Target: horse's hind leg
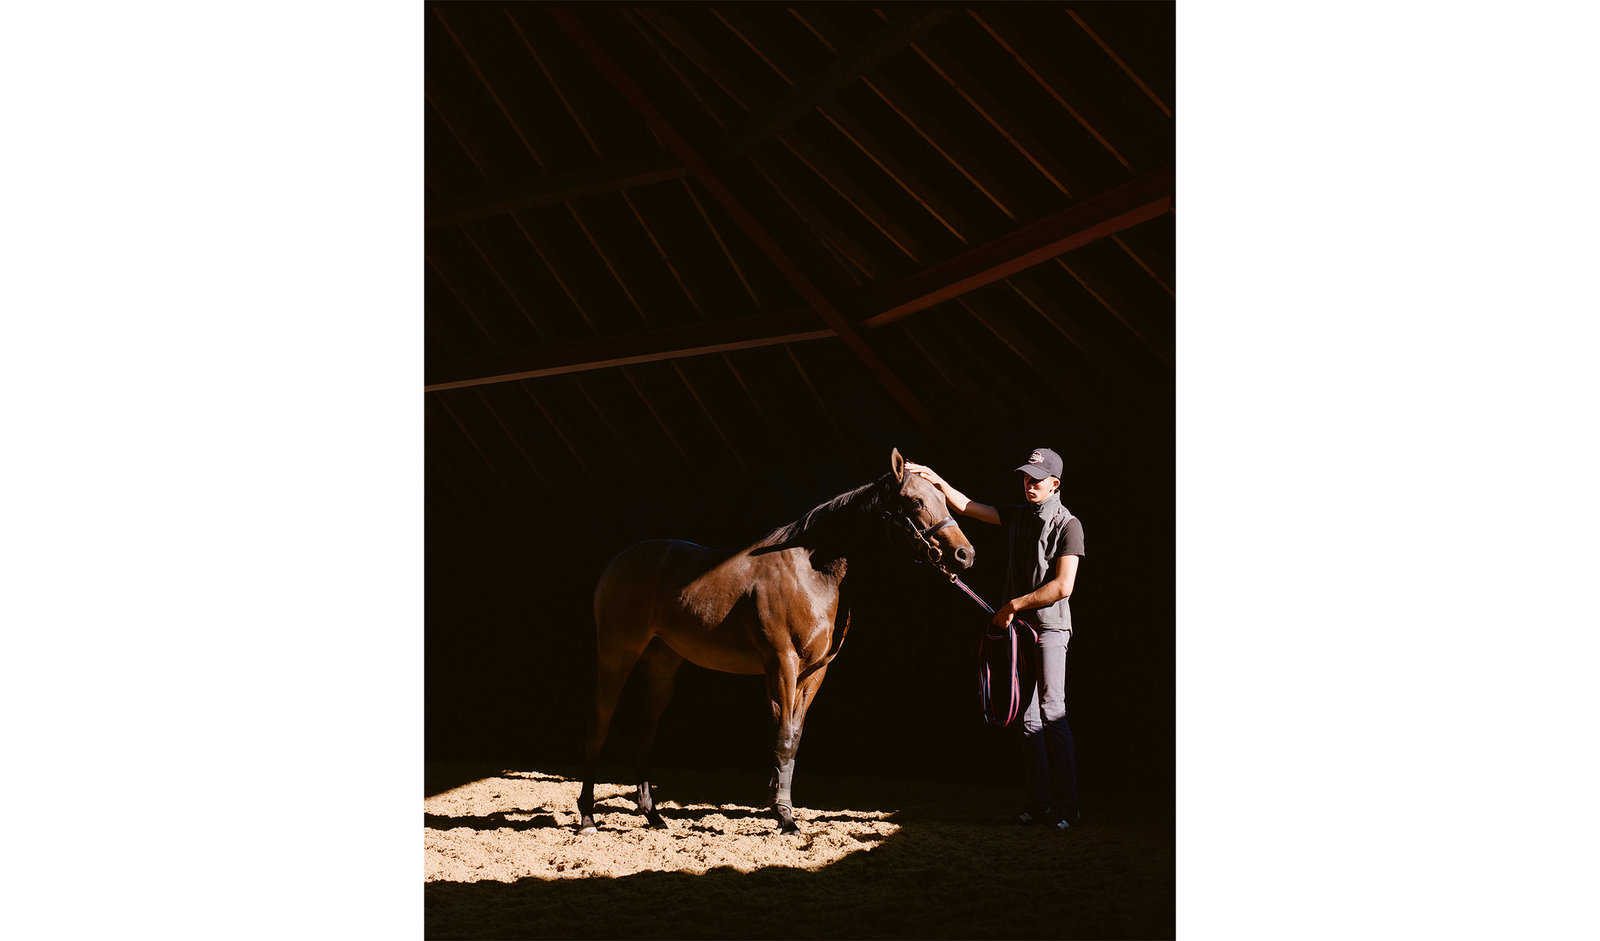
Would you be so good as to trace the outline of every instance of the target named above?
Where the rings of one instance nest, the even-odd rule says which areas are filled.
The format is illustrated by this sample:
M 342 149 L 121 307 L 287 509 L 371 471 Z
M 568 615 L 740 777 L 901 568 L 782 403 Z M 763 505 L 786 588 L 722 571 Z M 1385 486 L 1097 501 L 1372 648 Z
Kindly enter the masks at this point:
M 605 650 L 602 643 L 598 665 L 594 705 L 586 730 L 585 755 L 582 787 L 578 801 L 580 817 L 579 833 L 589 834 L 597 831 L 594 815 L 594 790 L 598 758 L 605 743 L 620 694 L 639 656 L 638 650 Z
M 640 811 L 647 819 L 650 826 L 665 828 L 667 824 L 655 808 L 649 780 L 649 756 L 656 728 L 671 698 L 676 676 L 684 659 L 657 638 L 646 650 L 637 669 L 646 685 L 644 696 L 644 709 L 633 746 L 633 756 L 638 784 L 636 802 Z

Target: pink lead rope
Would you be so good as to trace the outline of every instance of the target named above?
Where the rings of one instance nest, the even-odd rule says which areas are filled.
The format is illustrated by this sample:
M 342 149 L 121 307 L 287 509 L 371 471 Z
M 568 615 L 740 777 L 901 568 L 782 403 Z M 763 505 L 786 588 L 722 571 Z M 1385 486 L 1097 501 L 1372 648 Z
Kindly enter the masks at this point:
M 1038 630 L 1032 623 L 1016 617 L 1007 629 L 997 629 L 991 624 L 986 625 L 980 640 L 980 660 L 979 677 L 981 705 L 986 722 L 991 725 L 1005 727 L 1014 721 L 1021 708 L 1020 664 L 1018 647 L 1020 634 L 1026 631 L 1032 643 L 1037 644 L 1039 639 Z M 1009 673 L 1009 694 L 1003 703 L 995 703 L 993 695 L 994 647 L 1003 644 L 999 651 L 1004 658 L 1003 671 Z M 995 610 L 959 578 L 952 575 L 951 581 L 991 615 Z

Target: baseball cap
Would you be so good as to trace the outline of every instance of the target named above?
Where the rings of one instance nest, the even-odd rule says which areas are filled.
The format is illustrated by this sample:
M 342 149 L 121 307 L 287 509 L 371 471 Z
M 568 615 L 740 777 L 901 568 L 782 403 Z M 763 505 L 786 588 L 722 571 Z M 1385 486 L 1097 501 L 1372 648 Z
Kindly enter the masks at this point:
M 1063 466 L 1062 458 L 1054 450 L 1041 448 L 1033 450 L 1026 462 L 1015 469 L 1024 472 L 1036 479 L 1042 479 L 1049 476 L 1061 478 Z

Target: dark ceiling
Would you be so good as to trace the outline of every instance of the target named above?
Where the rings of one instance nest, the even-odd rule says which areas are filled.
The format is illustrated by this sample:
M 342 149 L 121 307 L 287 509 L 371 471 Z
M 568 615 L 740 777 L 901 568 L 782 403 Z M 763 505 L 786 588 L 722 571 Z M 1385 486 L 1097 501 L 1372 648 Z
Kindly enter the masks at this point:
M 963 7 L 730 5 L 725 7 L 430 3 L 426 31 L 426 337 L 428 462 L 438 497 L 468 507 L 561 497 L 620 458 L 677 484 L 701 488 L 763 466 L 822 498 L 809 453 L 846 454 L 857 477 L 882 463 L 874 427 L 903 425 L 923 454 L 963 461 L 962 429 L 1049 405 L 1090 424 L 1119 414 L 1119 401 L 1169 397 L 1173 358 L 1173 29 L 1170 3 L 1003 4 Z

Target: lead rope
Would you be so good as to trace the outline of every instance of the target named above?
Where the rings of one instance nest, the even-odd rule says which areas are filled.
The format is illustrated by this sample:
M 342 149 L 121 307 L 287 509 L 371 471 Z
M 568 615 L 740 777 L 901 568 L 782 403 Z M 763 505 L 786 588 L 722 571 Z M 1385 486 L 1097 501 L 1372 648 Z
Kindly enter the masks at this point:
M 1005 629 L 996 629 L 991 623 L 986 625 L 980 639 L 979 685 L 981 706 L 986 722 L 990 725 L 1004 727 L 1014 721 L 1021 707 L 1021 690 L 1018 651 L 1018 636 L 1025 630 L 1035 644 L 1039 641 L 1038 629 L 1031 623 L 1021 618 L 1014 618 L 1011 626 Z M 1008 657 L 1010 678 L 1009 696 L 1003 716 L 993 708 L 991 692 L 993 687 L 990 645 L 999 642 L 1009 643 Z M 958 577 L 952 574 L 951 581 L 988 613 L 992 614 L 994 609 Z

